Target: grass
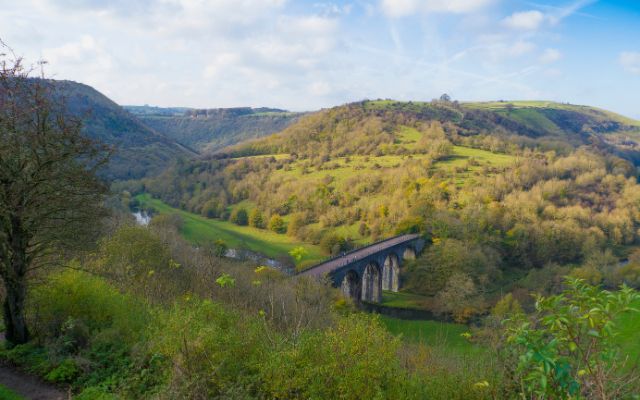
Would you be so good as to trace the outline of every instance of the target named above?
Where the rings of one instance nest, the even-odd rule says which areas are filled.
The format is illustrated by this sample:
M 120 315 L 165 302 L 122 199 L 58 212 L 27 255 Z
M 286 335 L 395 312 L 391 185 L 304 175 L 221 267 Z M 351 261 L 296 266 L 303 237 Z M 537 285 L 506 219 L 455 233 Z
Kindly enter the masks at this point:
M 426 158 L 426 154 L 415 154 L 411 155 L 354 156 L 346 157 L 336 157 L 326 163 L 330 168 L 319 170 L 312 168 L 305 169 L 302 161 L 297 161 L 291 164 L 289 170 L 276 170 L 273 175 L 305 182 L 324 179 L 329 175 L 335 184 L 339 184 L 353 176 L 383 169 L 393 170 L 402 168 L 403 164 L 411 160 L 420 160 Z M 515 160 L 514 156 L 492 152 L 484 150 L 461 146 L 453 146 L 453 154 L 449 157 L 434 164 L 434 169 L 441 169 L 452 175 L 459 183 L 463 183 L 475 172 L 481 171 L 483 166 L 504 167 L 512 164 Z M 411 127 L 402 131 L 400 137 L 401 145 L 405 147 L 415 146 L 416 139 L 420 133 Z M 465 172 L 456 172 L 455 169 L 465 167 L 470 159 L 477 161 L 478 165 L 470 166 Z
M 390 307 L 413 309 L 424 309 L 425 297 L 419 295 L 406 292 L 398 292 L 384 291 L 382 298 L 382 305 Z
M 618 326 L 620 333 L 617 339 L 618 343 L 622 346 L 622 354 L 629 356 L 629 361 L 638 361 L 640 364 L 640 342 L 638 334 L 640 331 L 640 313 L 628 313 L 618 322 Z M 640 301 L 632 305 L 635 309 L 640 309 Z
M 532 108 L 530 109 L 541 108 L 546 108 L 573 111 L 594 115 L 606 116 L 606 117 L 618 122 L 632 126 L 640 127 L 640 121 L 606 110 L 589 106 L 560 103 L 549 101 L 504 101 L 500 102 L 476 102 L 464 103 L 465 106 L 476 108 L 494 110 L 506 110 L 508 104 L 511 104 L 515 109 Z
M 17 394 L 4 386 L 0 384 L 0 400 L 25 400 L 23 397 Z
M 448 350 L 460 353 L 477 353 L 482 351 L 482 347 L 475 345 L 467 340 L 462 335 L 469 331 L 467 325 L 425 320 L 403 320 L 385 316 L 381 316 L 381 320 L 388 330 L 395 335 L 401 335 L 404 340 L 416 343 L 420 343 L 431 346 L 443 347 Z
M 158 212 L 162 214 L 176 214 L 182 217 L 184 222 L 181 233 L 186 240 L 196 244 L 221 239 L 231 248 L 243 248 L 263 254 L 269 257 L 275 258 L 287 255 L 289 251 L 296 247 L 301 246 L 305 248 L 308 254 L 298 263 L 306 265 L 318 262 L 326 258 L 318 246 L 301 242 L 292 237 L 267 230 L 259 229 L 246 226 L 239 226 L 229 222 L 216 219 L 210 219 L 189 212 L 174 208 L 147 194 L 136 196 L 142 205 L 147 207 L 151 206 Z
M 453 154 L 445 159 L 437 162 L 433 168 L 446 171 L 450 174 L 457 185 L 461 186 L 472 181 L 474 174 L 480 174 L 484 166 L 494 167 L 499 168 L 509 166 L 515 162 L 516 157 L 507 154 L 495 153 L 489 151 L 461 146 L 453 146 Z M 472 159 L 476 161 L 475 166 L 469 163 Z M 456 172 L 459 167 L 462 171 Z

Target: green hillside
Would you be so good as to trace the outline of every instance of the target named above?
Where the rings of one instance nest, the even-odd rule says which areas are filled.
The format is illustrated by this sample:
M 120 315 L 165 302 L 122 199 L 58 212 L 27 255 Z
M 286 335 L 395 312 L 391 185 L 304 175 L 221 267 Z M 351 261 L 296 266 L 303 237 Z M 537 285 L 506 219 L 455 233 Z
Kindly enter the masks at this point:
M 82 120 L 83 126 L 83 131 L 87 136 L 114 147 L 116 151 L 104 174 L 107 179 L 133 179 L 158 173 L 169 166 L 177 158 L 188 158 L 194 156 L 195 152 L 150 128 L 124 109 L 90 86 L 71 81 L 51 81 L 53 95 L 63 97 L 69 114 Z
M 183 224 L 181 230 L 182 235 L 189 241 L 197 245 L 222 239 L 228 247 L 235 248 L 241 248 L 254 251 L 276 259 L 286 257 L 291 250 L 300 246 L 304 247 L 307 253 L 297 264 L 302 265 L 309 265 L 321 261 L 325 256 L 318 246 L 303 243 L 285 235 L 281 235 L 268 231 L 247 226 L 239 226 L 227 221 L 215 219 L 208 219 L 199 215 L 170 207 L 158 199 L 154 199 L 147 195 L 141 195 L 136 198 L 144 208 L 153 210 L 161 214 L 177 214 L 182 218 Z
M 349 104 L 305 115 L 278 134 L 244 142 L 169 169 L 156 178 L 143 181 L 131 188 L 134 193 L 147 192 L 170 206 L 209 218 L 214 226 L 232 229 L 237 212 L 259 215 L 261 223 L 252 230 L 269 242 L 293 241 L 319 247 L 326 256 L 403 232 L 419 232 L 431 243 L 418 260 L 405 266 L 402 281 L 407 298 L 390 299 L 393 303 L 417 305 L 435 312 L 450 313 L 462 321 L 485 311 L 505 290 L 514 291 L 525 306 L 532 307 L 531 291 L 547 290 L 550 281 L 561 281 L 563 276 L 572 273 L 612 287 L 623 282 L 633 282 L 633 268 L 617 271 L 610 267 L 630 254 L 638 240 L 640 220 L 640 190 L 636 178 L 638 123 L 613 114 L 587 107 L 541 102 L 502 103 L 402 102 L 379 100 Z M 275 233 L 267 221 L 282 220 Z M 275 248 L 262 244 L 272 255 Z M 417 302 L 406 300 L 410 297 L 425 299 Z

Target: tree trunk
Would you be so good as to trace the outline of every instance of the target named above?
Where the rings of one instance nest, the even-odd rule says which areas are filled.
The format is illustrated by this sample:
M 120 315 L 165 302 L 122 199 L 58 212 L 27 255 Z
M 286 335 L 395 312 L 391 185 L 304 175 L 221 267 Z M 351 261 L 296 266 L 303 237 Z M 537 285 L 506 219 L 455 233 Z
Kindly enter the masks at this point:
M 29 336 L 24 311 L 26 292 L 26 283 L 24 278 L 18 279 L 5 280 L 6 296 L 4 303 L 4 311 L 5 337 L 7 341 L 14 345 L 27 343 Z
M 8 257 L 8 262 L 5 268 L 3 279 L 5 285 L 6 295 L 4 303 L 4 312 L 5 336 L 6 340 L 14 345 L 27 343 L 29 336 L 25 316 L 25 302 L 27 290 L 26 271 L 27 273 L 27 245 L 28 241 L 27 236 L 22 228 L 22 221 L 16 216 L 12 216 L 11 221 L 11 228 L 10 243 L 11 251 Z

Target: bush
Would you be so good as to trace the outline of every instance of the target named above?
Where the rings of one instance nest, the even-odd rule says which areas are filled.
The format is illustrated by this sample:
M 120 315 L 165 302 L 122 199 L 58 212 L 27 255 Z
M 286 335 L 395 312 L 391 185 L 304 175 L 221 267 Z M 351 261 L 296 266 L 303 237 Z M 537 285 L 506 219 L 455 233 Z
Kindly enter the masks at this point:
M 336 255 L 343 251 L 347 251 L 349 248 L 349 242 L 343 237 L 334 233 L 326 233 L 322 238 L 320 242 L 320 247 L 326 252 L 332 255 Z
M 237 314 L 226 310 L 221 306 L 210 301 L 193 300 L 176 304 L 168 311 L 154 328 L 151 336 L 150 351 L 168 358 L 173 366 L 169 380 L 173 397 L 180 398 L 207 398 L 218 397 L 225 398 L 232 393 L 236 394 L 240 391 L 249 390 L 255 385 L 254 377 L 265 338 L 261 331 L 261 326 L 254 321 L 241 319 Z M 241 395 L 235 398 L 246 398 Z
M 123 294 L 100 278 L 85 272 L 72 270 L 65 271 L 51 275 L 46 285 L 35 286 L 29 295 L 28 316 L 30 325 L 37 336 L 42 338 L 55 339 L 65 336 L 76 342 L 84 341 L 88 342 L 100 331 L 110 330 L 115 340 L 125 343 L 134 343 L 140 339 L 145 327 L 151 319 L 149 312 L 141 303 L 129 296 Z M 83 339 L 82 335 L 90 335 Z
M 286 224 L 281 216 L 277 214 L 275 214 L 270 218 L 269 225 L 269 229 L 277 233 L 281 234 L 286 232 L 287 230 Z
M 639 294 L 626 286 L 617 292 L 610 292 L 588 284 L 583 279 L 567 279 L 567 288 L 563 293 L 548 297 L 538 297 L 535 313 L 528 318 L 520 313 L 507 320 L 503 354 L 516 366 L 515 373 L 514 391 L 518 391 L 522 398 L 587 398 L 592 399 L 633 398 L 640 386 L 635 371 L 627 365 L 619 347 L 613 339 L 618 333 L 617 323 L 622 315 L 629 312 L 639 312 L 630 306 L 640 298 Z
M 235 208 L 231 213 L 230 218 L 229 216 L 229 221 L 237 225 L 242 226 L 246 226 L 248 223 L 248 215 L 246 209 L 242 208 Z
M 81 372 L 79 368 L 73 360 L 69 358 L 66 358 L 56 367 L 49 372 L 45 377 L 46 380 L 51 382 L 58 383 L 69 383 L 73 381 Z
M 380 324 L 377 318 L 367 315 L 353 314 L 339 320 L 335 327 L 323 332 L 314 332 L 306 334 L 295 347 L 286 346 L 270 353 L 266 362 L 261 365 L 261 376 L 264 390 L 269 398 L 357 399 L 407 398 L 402 395 L 403 383 L 407 377 L 401 368 L 396 354 L 400 344 L 399 339 L 392 336 Z
M 249 217 L 249 225 L 256 228 L 263 229 L 265 226 L 263 216 L 259 209 L 255 208 L 250 212 Z

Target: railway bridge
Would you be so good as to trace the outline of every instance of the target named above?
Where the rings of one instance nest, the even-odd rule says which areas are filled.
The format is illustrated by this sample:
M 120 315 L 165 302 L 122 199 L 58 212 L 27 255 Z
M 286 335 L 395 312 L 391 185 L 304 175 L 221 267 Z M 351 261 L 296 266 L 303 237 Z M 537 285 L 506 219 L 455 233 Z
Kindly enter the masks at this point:
M 340 287 L 343 293 L 356 301 L 380 302 L 382 297 L 382 290 L 398 291 L 400 286 L 400 266 L 404 260 L 413 259 L 421 252 L 426 242 L 418 234 L 404 234 L 377 242 L 368 246 L 345 253 L 316 265 L 298 274 L 302 276 L 308 276 L 321 278 L 328 277 L 335 287 Z

